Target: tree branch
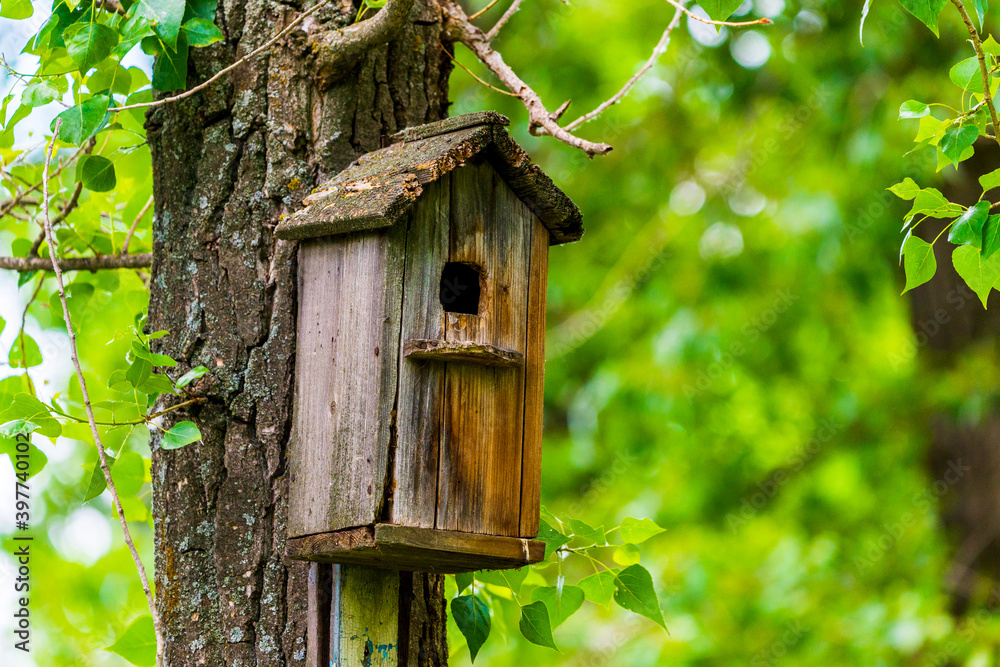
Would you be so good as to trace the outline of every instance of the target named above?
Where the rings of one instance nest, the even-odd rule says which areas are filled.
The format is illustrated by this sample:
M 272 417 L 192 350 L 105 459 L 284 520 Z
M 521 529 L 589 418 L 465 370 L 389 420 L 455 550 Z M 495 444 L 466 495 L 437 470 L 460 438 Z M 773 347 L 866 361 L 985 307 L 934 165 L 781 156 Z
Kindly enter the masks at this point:
M 565 126 L 565 130 L 572 131 L 581 125 L 595 118 L 611 106 L 619 102 L 638 81 L 652 68 L 657 60 L 666 50 L 669 44 L 672 31 L 679 25 L 680 19 L 686 10 L 682 5 L 678 6 L 672 19 L 665 30 L 660 40 L 654 49 L 652 55 L 645 64 L 616 94 L 589 113 L 585 114 Z
M 705 24 L 717 26 L 740 27 L 745 27 L 757 25 L 770 25 L 774 22 L 769 18 L 763 18 L 750 21 L 733 22 L 727 21 L 719 21 L 700 16 L 685 7 L 683 0 L 665 0 L 670 4 L 681 11 L 692 19 Z
M 241 65 L 264 52 L 288 34 L 308 17 L 314 14 L 328 4 L 330 0 L 321 0 L 318 4 L 300 15 L 270 40 L 253 51 L 218 72 L 202 83 L 180 94 L 146 103 L 141 103 L 110 108 L 108 112 L 115 113 L 127 110 L 154 107 L 163 105 L 184 99 L 193 95 L 208 87 Z
M 378 11 L 372 18 L 353 24 L 345 28 L 329 31 L 322 37 L 317 45 L 317 63 L 320 85 L 325 87 L 344 76 L 370 50 L 392 40 L 405 25 L 414 4 L 414 0 L 388 0 L 385 6 Z
M 49 180 L 49 171 L 61 120 L 57 120 L 46 156 L 42 180 L 44 228 L 51 255 L 49 260 L 56 279 L 64 320 L 69 337 L 71 357 L 77 377 L 91 430 L 98 452 L 100 465 L 115 508 L 118 514 L 125 541 L 138 571 L 154 625 L 157 647 L 157 666 L 162 667 L 163 661 L 164 633 L 161 622 L 155 605 L 146 571 L 132 539 L 126 518 L 111 472 L 107 457 L 95 419 L 85 379 L 80 362 L 75 333 L 69 309 L 60 261 L 57 256 L 58 247 L 52 229 L 49 208 L 50 201 Z
M 130 243 L 133 236 L 139 224 L 154 202 L 154 198 L 151 196 L 135 218 L 126 235 L 120 254 L 122 257 L 127 256 Z
M 523 0 L 514 0 L 514 1 L 505 13 L 501 17 L 495 25 L 486 34 L 487 41 L 492 41 L 504 26 L 518 10 Z
M 447 0 L 445 7 L 448 14 L 449 31 L 452 37 L 466 46 L 494 73 L 506 87 L 520 99 L 528 111 L 530 127 L 533 134 L 544 134 L 552 136 L 566 144 L 584 151 L 590 156 L 607 154 L 613 148 L 608 144 L 591 142 L 578 137 L 559 126 L 554 115 L 546 109 L 540 98 L 504 61 L 500 53 L 493 49 L 486 35 L 476 26 L 471 23 L 462 8 L 453 0 Z
M 132 269 L 149 268 L 152 264 L 152 253 L 148 254 L 118 255 L 106 255 L 89 257 L 67 258 L 58 259 L 62 271 L 92 271 L 118 269 Z M 49 258 L 36 257 L 32 258 L 0 257 L 0 269 L 15 271 L 23 273 L 34 271 L 52 271 L 51 262 Z M 50 253 L 53 251 L 50 243 Z
M 990 80 L 989 69 L 986 62 L 986 55 L 983 49 L 981 38 L 961 0 L 952 0 L 963 19 L 971 38 L 973 46 L 978 58 L 984 89 L 983 97 L 991 114 L 991 120 L 994 127 L 996 140 L 1000 145 L 1000 123 L 990 88 Z

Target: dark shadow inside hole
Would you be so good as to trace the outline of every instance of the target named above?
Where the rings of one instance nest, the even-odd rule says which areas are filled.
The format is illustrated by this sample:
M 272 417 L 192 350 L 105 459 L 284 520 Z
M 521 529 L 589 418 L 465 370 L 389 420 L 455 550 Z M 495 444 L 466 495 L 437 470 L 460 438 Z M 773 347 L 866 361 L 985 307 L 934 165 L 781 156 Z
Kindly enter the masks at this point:
M 442 272 L 440 287 L 440 303 L 446 312 L 477 315 L 479 311 L 481 293 L 480 280 L 480 273 L 475 265 L 464 263 L 451 262 L 446 264 Z

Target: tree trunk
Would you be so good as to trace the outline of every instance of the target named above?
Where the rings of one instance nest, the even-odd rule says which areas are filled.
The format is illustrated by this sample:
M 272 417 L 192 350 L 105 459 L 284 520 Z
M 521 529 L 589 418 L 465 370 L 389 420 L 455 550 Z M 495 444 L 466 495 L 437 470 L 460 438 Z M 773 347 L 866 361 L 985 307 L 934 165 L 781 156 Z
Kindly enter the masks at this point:
M 930 423 L 932 442 L 928 460 L 933 492 L 941 503 L 942 521 L 953 542 L 953 553 L 945 583 L 952 602 L 952 612 L 959 616 L 980 604 L 994 609 L 998 588 L 982 585 L 1000 576 L 1000 507 L 996 500 L 1000 495 L 1000 413 L 995 409 L 989 381 L 980 388 L 987 395 L 978 415 L 960 415 L 960 410 L 952 408 L 931 416 Z M 989 310 L 984 310 L 978 298 L 954 270 L 951 257 L 954 246 L 942 241 L 934 246 L 938 270 L 933 280 L 911 292 L 913 323 L 922 364 L 936 375 L 947 376 L 968 363 L 968 358 L 995 338 L 1000 324 L 1000 299 L 994 291 L 989 299 Z M 975 204 L 982 191 L 977 179 L 994 169 L 1000 156 L 994 141 L 981 140 L 976 146 L 975 156 L 960 165 L 959 171 L 939 186 L 949 200 L 968 206 Z M 929 219 L 920 225 L 917 233 L 929 242 L 942 232 L 947 221 Z
M 358 8 L 348 0 L 335 0 L 263 56 L 247 63 L 201 94 L 151 111 L 147 124 L 155 177 L 154 257 L 148 329 L 170 331 L 158 350 L 180 361 L 179 370 L 204 364 L 212 373 L 193 388 L 204 402 L 174 420 L 193 419 L 199 424 L 205 440 L 180 450 L 166 451 L 154 446 L 153 471 L 157 605 L 166 628 L 166 665 L 232 665 L 270 667 L 306 664 L 308 565 L 283 561 L 286 512 L 286 451 L 293 401 L 296 295 L 296 245 L 274 240 L 273 227 L 320 181 L 337 173 L 361 154 L 381 147 L 386 136 L 404 127 L 445 117 L 450 60 L 440 49 L 442 21 L 438 0 L 417 0 L 409 22 L 391 44 L 372 50 L 349 74 L 324 91 L 314 77 L 313 34 L 351 21 Z M 265 42 L 297 16 L 299 8 L 267 0 L 221 0 L 217 20 L 227 39 L 209 48 L 191 51 L 188 86 L 196 84 Z M 402 614 L 409 618 L 410 645 L 400 652 L 419 665 L 446 665 L 443 586 L 440 578 L 416 574 L 408 590 L 413 602 Z

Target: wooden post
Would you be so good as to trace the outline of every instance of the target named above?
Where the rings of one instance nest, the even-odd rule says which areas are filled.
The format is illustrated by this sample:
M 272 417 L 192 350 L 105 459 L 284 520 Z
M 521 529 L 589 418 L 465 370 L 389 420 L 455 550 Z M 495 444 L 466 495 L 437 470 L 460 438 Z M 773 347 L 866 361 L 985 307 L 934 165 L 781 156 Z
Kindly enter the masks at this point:
M 409 637 L 408 629 L 401 628 L 400 601 L 400 578 L 407 576 L 396 571 L 375 569 L 361 566 L 315 564 L 311 565 L 309 581 L 309 613 L 307 667 L 405 667 L 405 662 L 400 660 L 400 636 Z M 403 655 L 408 652 L 404 646 Z

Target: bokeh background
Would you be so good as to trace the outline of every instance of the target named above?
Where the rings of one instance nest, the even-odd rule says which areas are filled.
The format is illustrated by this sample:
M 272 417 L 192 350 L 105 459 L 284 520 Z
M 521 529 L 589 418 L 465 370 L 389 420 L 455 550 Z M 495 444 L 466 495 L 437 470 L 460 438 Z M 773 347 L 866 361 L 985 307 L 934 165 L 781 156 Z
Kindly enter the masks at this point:
M 946 72 L 971 53 L 957 15 L 944 11 L 940 41 L 894 2 L 874 2 L 860 43 L 861 2 L 748 0 L 737 15 L 774 18 L 774 26 L 721 32 L 685 19 L 657 64 L 627 98 L 580 132 L 616 146 L 610 155 L 592 160 L 550 139 L 530 137 L 519 103 L 481 85 L 459 68 L 452 77 L 453 114 L 492 108 L 511 116 L 513 134 L 584 212 L 587 232 L 582 242 L 552 249 L 550 273 L 543 502 L 552 513 L 612 527 L 624 516 L 650 517 L 668 530 L 642 547 L 643 564 L 653 572 L 670 633 L 627 611 L 588 604 L 555 632 L 561 654 L 531 645 L 519 637 L 514 607 L 495 608 L 494 633 L 476 661 L 483 665 L 968 665 L 1000 665 L 1000 617 L 991 613 L 990 597 L 1000 566 L 992 520 L 1000 505 L 998 398 L 997 324 L 943 272 L 929 287 L 901 297 L 900 222 L 906 207 L 884 191 L 907 175 L 926 185 L 961 189 L 975 174 L 934 171 L 933 154 L 909 154 L 916 121 L 897 122 L 898 106 L 907 99 L 950 102 L 959 96 Z M 18 662 L 3 639 L 3 665 L 123 665 L 123 660 L 102 650 L 143 607 L 142 594 L 106 497 L 80 505 L 96 457 L 92 445 L 64 438 L 55 444 L 39 439 L 49 463 L 35 480 L 34 662 Z M 554 107 L 572 97 L 571 118 L 610 96 L 648 57 L 674 10 L 663 1 L 530 0 L 497 39 L 505 58 Z M 107 344 L 142 305 L 142 282 L 125 275 L 77 277 L 94 288 L 95 317 L 82 342 L 89 365 L 100 374 L 120 359 Z M 66 391 L 69 369 L 59 354 L 65 343 L 40 304 L 28 309 L 29 330 L 42 347 L 45 364 L 33 370 L 49 394 Z M 29 293 L 0 271 L 0 349 L 9 350 Z M 11 609 L 13 562 L 0 554 L 0 609 Z M 26 40 L 0 21 L 0 45 L 10 58 Z M 0 456 L 0 499 L 13 497 L 13 472 Z M 468 664 L 468 650 L 453 627 L 453 663 Z M 150 561 L 151 530 L 136 522 L 139 544 Z M 591 566 L 569 560 L 562 566 L 571 579 Z M 17 229 L 0 230 L 0 252 L 6 253 Z M 12 513 L 0 511 L 0 533 L 11 534 Z M 488 79 L 476 62 L 459 48 L 461 62 Z M 131 299 L 120 304 L 100 295 L 123 292 Z M 23 372 L 0 365 L 0 378 Z M 149 187 L 138 172 L 135 188 Z

